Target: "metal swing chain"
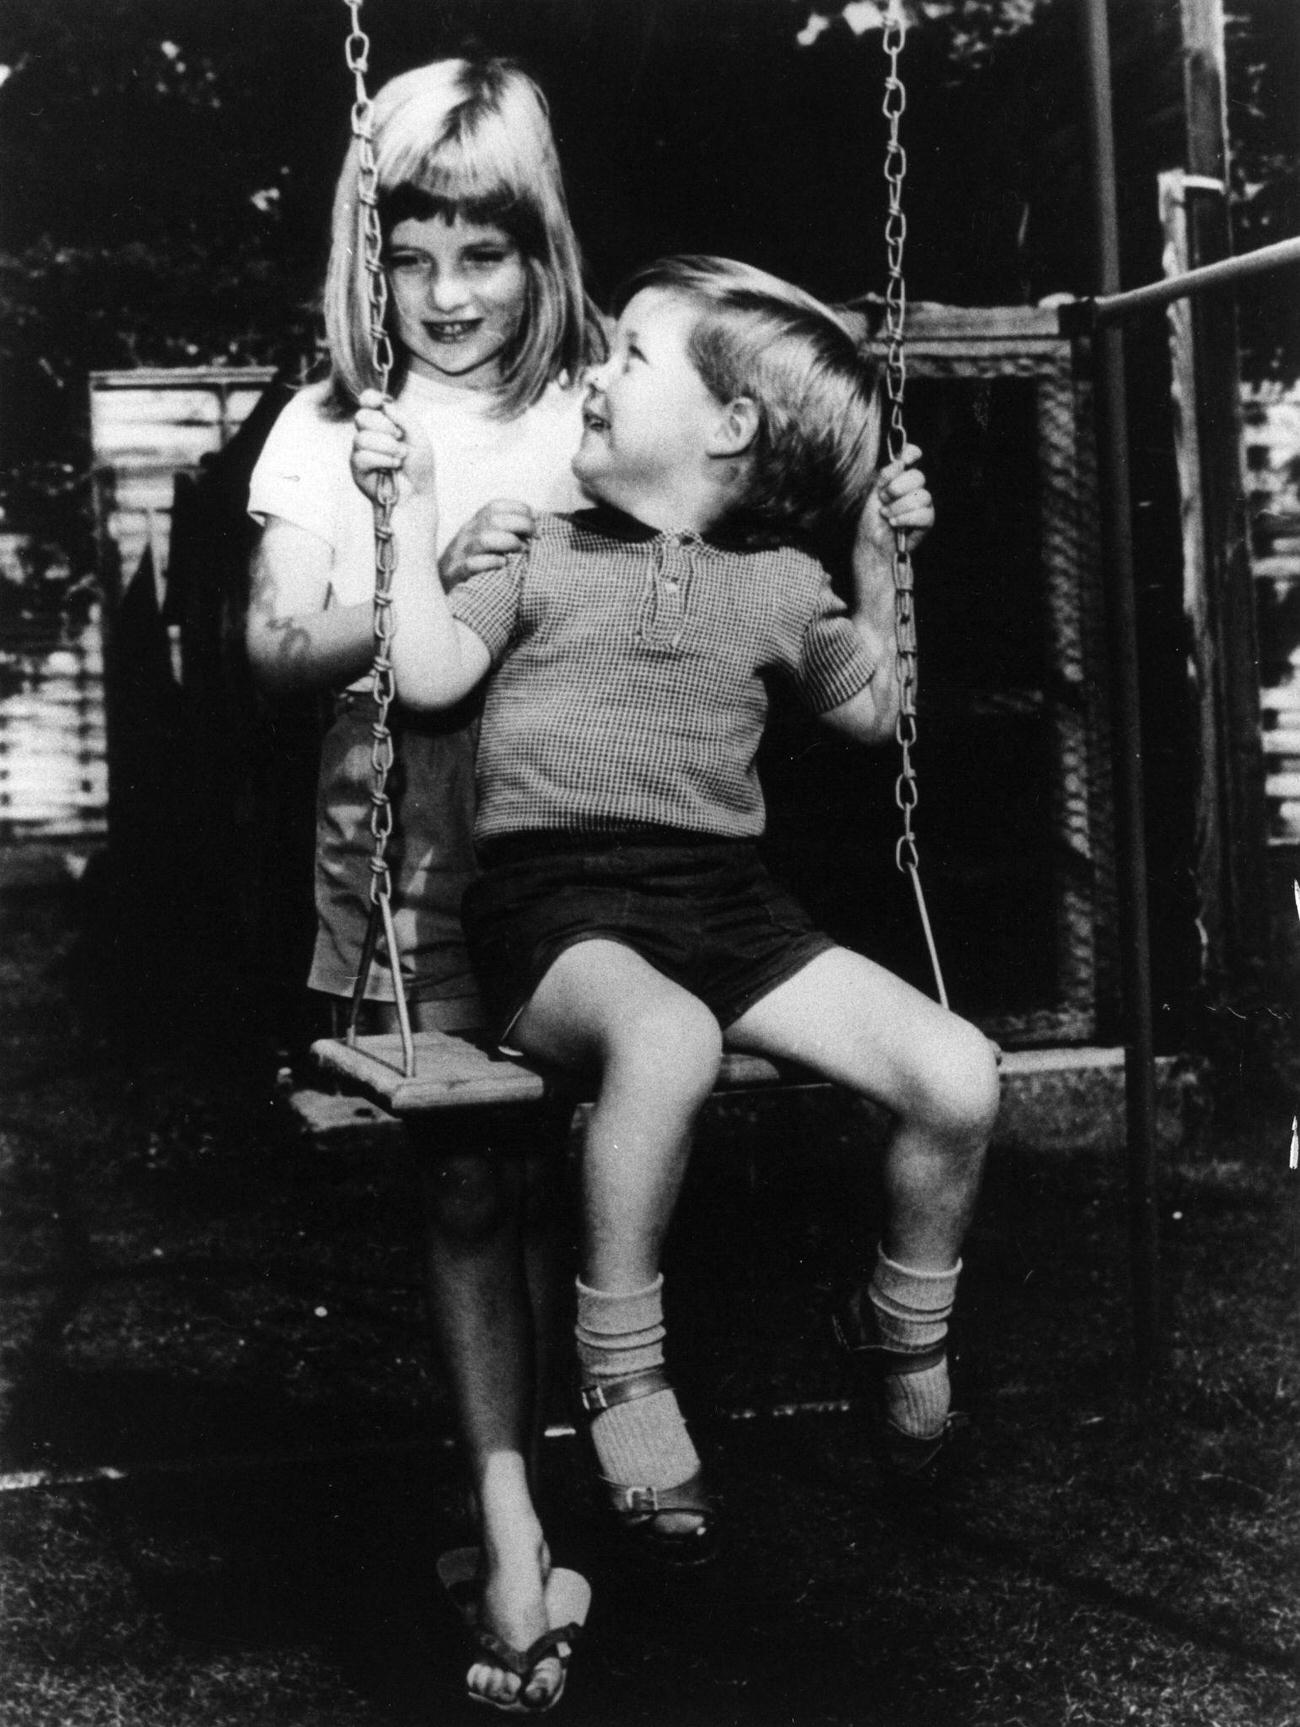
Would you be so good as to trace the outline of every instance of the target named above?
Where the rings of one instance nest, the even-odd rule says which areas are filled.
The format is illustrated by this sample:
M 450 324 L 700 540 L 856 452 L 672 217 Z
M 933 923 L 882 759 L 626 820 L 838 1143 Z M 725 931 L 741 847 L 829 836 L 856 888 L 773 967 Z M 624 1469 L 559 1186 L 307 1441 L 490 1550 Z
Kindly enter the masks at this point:
M 901 0 L 894 0 L 884 17 L 883 44 L 888 63 L 882 107 L 889 128 L 883 169 L 889 198 L 885 234 L 887 260 L 885 385 L 887 402 L 886 451 L 889 462 L 901 460 L 907 443 L 903 417 L 906 371 L 904 336 L 906 305 L 904 258 L 907 223 L 901 200 L 908 159 L 900 140 L 900 121 L 906 105 L 906 89 L 898 68 L 907 30 Z M 917 740 L 916 700 L 917 652 L 912 564 L 905 530 L 895 530 L 892 562 L 895 600 L 896 665 L 900 699 L 895 734 L 902 762 L 895 783 L 895 800 L 902 816 L 902 829 L 895 846 L 895 863 L 911 880 L 940 1003 L 947 1008 L 948 999 L 922 888 L 913 818 L 920 797 L 912 752 Z
M 347 1043 L 355 1046 L 359 1015 L 374 962 L 381 925 L 392 979 L 406 1078 L 415 1075 L 415 1055 L 391 904 L 392 886 L 387 850 L 394 819 L 387 785 L 396 758 L 388 714 L 396 693 L 390 646 L 393 634 L 392 587 L 396 560 L 391 521 L 397 486 L 392 473 L 380 472 L 374 505 L 375 575 L 371 688 L 375 707 L 371 749 L 372 784 L 370 826 L 374 849 L 370 862 L 370 913 L 349 1014 Z M 363 0 L 344 0 L 352 20 L 345 46 L 346 64 L 354 79 L 355 92 L 350 124 L 358 148 L 358 196 L 362 210 L 363 248 L 368 291 L 370 355 L 377 388 L 386 392 L 393 363 L 392 347 L 386 330 L 387 286 L 383 272 L 382 237 L 378 209 L 378 174 L 373 145 L 373 106 L 366 89 L 370 42 L 359 21 Z

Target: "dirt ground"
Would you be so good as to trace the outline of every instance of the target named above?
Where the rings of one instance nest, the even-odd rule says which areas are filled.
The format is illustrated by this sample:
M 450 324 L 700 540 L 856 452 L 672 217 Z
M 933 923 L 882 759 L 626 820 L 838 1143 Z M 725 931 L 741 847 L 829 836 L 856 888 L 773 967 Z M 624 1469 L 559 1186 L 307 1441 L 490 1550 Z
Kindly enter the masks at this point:
M 673 1361 L 728 1519 L 727 1551 L 705 1581 L 665 1585 L 626 1565 L 594 1514 L 576 1441 L 548 1441 L 546 1499 L 556 1556 L 589 1572 L 596 1602 L 559 1716 L 577 1727 L 1120 1727 L 1287 1727 L 1300 1722 L 1300 1457 L 1297 1453 L 1300 1176 L 1287 1168 L 1291 1105 L 1272 1093 L 1169 1158 L 1161 1180 L 1164 1371 L 1145 1399 L 1132 1390 L 1123 1170 L 1097 1154 L 1034 1156 L 995 1149 L 961 1294 L 963 1395 L 973 1418 L 962 1457 L 943 1489 L 917 1504 L 890 1495 L 870 1459 L 822 1321 L 827 1298 L 868 1251 L 876 1199 L 861 1117 L 820 1094 L 716 1106 L 702 1132 L 671 1263 Z M 0 1284 L 4 1294 L 0 1607 L 5 1727 L 398 1727 L 485 1719 L 459 1698 L 464 1648 L 433 1580 L 434 1555 L 464 1536 L 445 1400 L 425 1343 L 411 1172 L 395 1151 L 312 1149 L 293 1139 L 235 1025 L 194 1035 L 170 1002 L 133 1003 L 127 950 L 107 976 L 86 961 L 87 886 L 47 856 L 7 861 L 0 898 Z

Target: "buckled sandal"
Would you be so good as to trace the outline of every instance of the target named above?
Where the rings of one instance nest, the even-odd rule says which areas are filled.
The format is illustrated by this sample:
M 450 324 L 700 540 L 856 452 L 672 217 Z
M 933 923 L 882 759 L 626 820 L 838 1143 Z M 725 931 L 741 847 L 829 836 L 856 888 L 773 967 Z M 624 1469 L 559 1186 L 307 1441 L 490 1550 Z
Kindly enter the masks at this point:
M 686 1480 L 669 1488 L 618 1484 L 601 1474 L 615 1518 L 624 1539 L 644 1555 L 663 1565 L 688 1568 L 706 1564 L 716 1556 L 718 1545 L 718 1511 L 700 1470 Z M 588 1443 L 594 1453 L 589 1424 L 601 1413 L 625 1403 L 673 1389 L 663 1369 L 655 1366 L 617 1379 L 598 1381 L 580 1388 L 580 1400 L 588 1422 Z M 686 1513 L 696 1520 L 690 1529 L 664 1528 L 664 1515 Z
M 883 1470 L 896 1484 L 923 1487 L 935 1484 L 942 1474 L 955 1440 L 970 1426 L 967 1414 L 951 1408 L 938 1432 L 923 1436 L 907 1434 L 885 1415 L 884 1382 L 888 1376 L 914 1374 L 938 1366 L 951 1356 L 947 1340 L 921 1352 L 903 1352 L 891 1349 L 880 1340 L 868 1299 L 849 1297 L 830 1313 L 830 1325 L 837 1345 L 848 1360 L 867 1397 L 870 1410 L 869 1431 L 873 1449 Z
M 514 1698 L 503 1702 L 466 1688 L 467 1700 L 509 1715 L 542 1715 L 558 1705 L 566 1687 L 572 1647 L 585 1624 L 591 1601 L 591 1586 L 577 1571 L 553 1567 L 544 1585 L 544 1601 L 550 1628 L 525 1649 L 517 1649 L 480 1625 L 480 1550 L 474 1546 L 446 1551 L 437 1561 L 438 1578 L 472 1637 L 475 1655 L 520 1678 L 519 1690 Z M 526 1703 L 523 1694 L 541 1662 L 554 1655 L 560 1663 L 560 1679 L 553 1693 L 540 1704 Z

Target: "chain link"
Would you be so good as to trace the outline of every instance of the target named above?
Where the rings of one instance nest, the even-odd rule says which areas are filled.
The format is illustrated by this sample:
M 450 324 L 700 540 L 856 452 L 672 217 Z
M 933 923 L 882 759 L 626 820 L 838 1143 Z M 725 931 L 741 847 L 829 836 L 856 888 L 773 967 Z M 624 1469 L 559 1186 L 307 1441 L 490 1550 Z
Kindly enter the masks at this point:
M 408 1074 L 412 1067 L 409 1025 L 391 910 L 392 882 L 386 851 L 393 829 L 393 812 L 388 786 L 396 755 L 388 714 L 396 694 L 391 651 L 393 632 L 393 584 L 396 556 L 391 523 L 397 485 L 391 472 L 380 473 L 374 505 L 375 577 L 371 687 L 376 712 L 372 724 L 371 760 L 372 776 L 370 827 L 373 845 L 370 867 L 371 920 L 354 998 L 349 1036 L 355 1036 L 357 1014 L 365 992 L 376 943 L 377 920 L 383 924 Z M 386 393 L 394 361 L 386 326 L 387 294 L 378 203 L 378 173 L 373 140 L 373 105 L 366 90 L 370 43 L 359 19 L 363 0 L 344 0 L 352 19 L 345 45 L 346 64 L 354 79 L 355 94 L 350 125 L 358 147 L 358 196 L 362 211 L 363 261 L 367 276 L 370 355 L 375 387 Z
M 883 43 L 888 65 L 882 105 L 888 128 L 884 173 L 889 198 L 885 237 L 887 259 L 885 392 L 887 405 L 886 450 L 890 462 L 900 460 L 907 444 L 902 412 L 907 379 L 904 334 L 906 307 L 904 256 L 907 227 L 901 199 L 908 161 L 900 140 L 900 122 L 906 106 L 906 90 L 898 68 L 907 30 L 900 3 L 890 5 L 884 22 Z M 912 570 L 905 532 L 895 533 L 893 562 L 897 664 L 900 699 L 895 731 L 902 761 L 895 787 L 895 800 L 904 820 L 896 846 L 896 861 L 900 871 L 916 870 L 919 860 L 911 819 L 920 795 L 912 755 L 917 736 L 915 701 L 917 655 Z
M 883 44 L 888 63 L 882 106 L 888 129 L 884 168 L 888 197 L 885 237 L 887 269 L 886 303 L 886 455 L 890 462 L 901 460 L 907 444 L 903 415 L 906 378 L 905 344 L 906 294 L 904 263 L 907 223 L 901 200 L 908 161 L 900 139 L 900 124 L 906 105 L 906 88 L 899 70 L 906 33 L 903 0 L 891 0 L 884 19 Z M 893 557 L 896 653 L 899 705 L 895 729 L 901 767 L 895 782 L 895 801 L 903 819 L 895 848 L 896 867 L 910 878 L 931 963 L 939 1002 L 947 1008 L 947 995 L 922 888 L 913 818 L 919 799 L 919 786 L 912 754 L 917 742 L 916 694 L 917 651 L 912 564 L 905 530 L 895 531 Z

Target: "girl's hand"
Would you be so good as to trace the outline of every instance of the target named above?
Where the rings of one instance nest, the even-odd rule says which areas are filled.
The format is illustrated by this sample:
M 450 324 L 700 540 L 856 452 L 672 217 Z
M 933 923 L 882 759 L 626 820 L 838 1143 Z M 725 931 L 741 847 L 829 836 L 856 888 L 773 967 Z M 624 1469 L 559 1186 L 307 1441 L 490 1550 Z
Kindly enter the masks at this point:
M 536 519 L 533 511 L 526 503 L 503 499 L 493 501 L 482 507 L 459 531 L 444 550 L 439 565 L 442 584 L 449 590 L 473 575 L 503 567 L 508 556 L 523 549 L 535 531 Z
M 907 443 L 900 459 L 880 470 L 865 506 L 859 530 L 859 544 L 865 541 L 882 555 L 892 555 L 896 530 L 906 535 L 906 548 L 910 554 L 934 525 L 935 509 L 924 475 L 918 465 L 921 454 L 919 447 Z
M 412 493 L 432 497 L 435 479 L 435 465 L 432 445 L 419 421 L 375 390 L 362 392 L 359 408 L 354 420 L 354 435 L 350 461 L 354 482 L 371 501 L 377 499 L 380 475 L 385 472 L 400 476 Z

